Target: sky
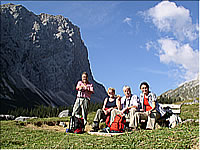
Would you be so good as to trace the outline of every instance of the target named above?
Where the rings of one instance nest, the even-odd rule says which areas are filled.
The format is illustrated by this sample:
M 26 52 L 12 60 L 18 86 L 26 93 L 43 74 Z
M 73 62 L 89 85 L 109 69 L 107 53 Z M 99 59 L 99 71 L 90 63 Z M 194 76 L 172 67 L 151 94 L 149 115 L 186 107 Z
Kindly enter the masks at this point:
M 90 65 L 93 76 L 96 81 L 104 85 L 105 89 L 112 87 L 116 89 L 116 94 L 123 95 L 123 85 L 130 85 L 133 94 L 139 95 L 140 91 L 139 86 L 142 81 L 147 81 L 150 85 L 151 91 L 159 95 L 168 90 L 177 88 L 181 83 L 195 79 L 199 74 L 199 1 L 2 1 L 1 4 L 9 3 L 20 4 L 24 6 L 30 11 L 36 14 L 45 13 L 53 15 L 61 15 L 69 19 L 71 22 L 79 27 L 81 32 L 81 37 L 88 50 Z

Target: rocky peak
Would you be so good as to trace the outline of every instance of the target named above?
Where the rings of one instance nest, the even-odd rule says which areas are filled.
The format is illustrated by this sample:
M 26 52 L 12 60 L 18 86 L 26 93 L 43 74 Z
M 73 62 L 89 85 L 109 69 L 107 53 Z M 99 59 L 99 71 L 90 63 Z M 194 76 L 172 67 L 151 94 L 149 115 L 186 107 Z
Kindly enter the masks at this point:
M 199 78 L 196 79 L 188 82 L 186 82 L 182 84 L 177 88 L 173 90 L 170 90 L 160 95 L 160 96 L 164 97 L 173 98 L 180 98 L 182 100 L 194 99 L 199 97 Z
M 36 15 L 21 5 L 7 4 L 1 6 L 0 16 L 1 14 L 1 39 L 0 43 L 1 49 L 1 57 L 0 61 L 1 65 L 1 80 L 5 82 L 1 83 L 1 88 L 8 89 L 1 92 L 1 99 L 7 103 L 9 99 L 16 102 L 19 100 L 15 94 L 9 92 L 24 89 L 38 89 L 33 93 L 42 93 L 48 97 L 49 104 L 62 105 L 70 105 L 74 102 L 76 93 L 75 88 L 76 83 L 81 77 L 82 72 L 85 71 L 89 74 L 89 81 L 94 84 L 95 93 L 92 97 L 93 100 L 97 102 L 102 102 L 106 94 L 105 88 L 94 80 L 90 68 L 90 64 L 88 58 L 88 51 L 81 38 L 80 29 L 67 18 L 60 15 L 55 16 L 43 13 Z

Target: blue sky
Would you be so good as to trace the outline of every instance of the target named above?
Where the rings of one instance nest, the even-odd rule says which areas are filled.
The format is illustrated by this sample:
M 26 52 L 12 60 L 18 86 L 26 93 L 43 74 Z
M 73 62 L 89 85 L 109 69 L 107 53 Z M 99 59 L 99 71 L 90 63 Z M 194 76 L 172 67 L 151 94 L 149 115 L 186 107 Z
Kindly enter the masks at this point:
M 150 85 L 152 91 L 158 95 L 170 89 L 174 89 L 183 82 L 191 80 L 197 77 L 199 72 L 199 1 L 141 1 L 93 1 L 68 1 L 34 1 L 12 1 L 15 4 L 21 4 L 36 14 L 45 13 L 53 15 L 61 15 L 67 18 L 74 24 L 80 28 L 82 38 L 88 50 L 92 73 L 95 79 L 104 85 L 106 89 L 109 87 L 114 87 L 117 94 L 123 95 L 122 89 L 124 85 L 130 85 L 134 94 L 140 94 L 139 85 L 142 81 L 147 81 Z M 11 1 L 2 1 L 2 4 L 7 3 Z

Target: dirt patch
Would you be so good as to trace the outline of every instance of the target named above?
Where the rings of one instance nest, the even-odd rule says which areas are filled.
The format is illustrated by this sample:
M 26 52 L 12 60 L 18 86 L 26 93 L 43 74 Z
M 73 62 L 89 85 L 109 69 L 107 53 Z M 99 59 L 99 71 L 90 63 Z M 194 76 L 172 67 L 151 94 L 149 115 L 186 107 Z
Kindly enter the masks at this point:
M 30 128 L 34 130 L 46 130 L 60 132 L 66 132 L 66 128 L 69 128 L 69 123 L 66 123 L 67 127 L 64 128 L 63 126 L 53 125 L 55 126 L 50 125 L 50 126 L 46 124 L 43 124 L 40 126 L 32 124 L 28 124 L 24 127 Z M 92 129 L 92 126 L 90 125 L 86 125 L 85 127 L 85 131 L 88 132 Z
M 92 126 L 87 124 L 85 127 L 85 131 L 88 132 L 92 130 Z
M 56 126 L 58 125 L 54 126 L 49 126 L 44 124 L 39 127 L 40 126 L 36 126 L 32 124 L 25 125 L 27 126 L 25 127 L 30 128 L 36 130 L 46 130 L 60 132 L 65 132 L 66 130 L 67 129 L 61 126 Z
M 194 143 L 192 147 L 192 149 L 199 149 L 200 147 L 198 140 L 198 138 L 196 138 L 191 141 Z

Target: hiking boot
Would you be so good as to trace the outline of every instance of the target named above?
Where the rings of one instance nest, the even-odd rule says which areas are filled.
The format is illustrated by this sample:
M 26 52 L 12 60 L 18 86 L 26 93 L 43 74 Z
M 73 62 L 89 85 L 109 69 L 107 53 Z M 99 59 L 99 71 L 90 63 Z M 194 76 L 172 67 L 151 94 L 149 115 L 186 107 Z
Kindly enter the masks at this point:
M 134 128 L 133 127 L 132 131 L 138 131 L 138 129 Z
M 99 123 L 97 122 L 93 122 L 92 127 L 93 129 L 98 128 L 99 128 Z
M 95 129 L 90 130 L 90 132 L 98 132 L 99 129 L 95 128 Z
M 99 123 L 97 122 L 93 122 L 92 126 L 92 130 L 89 132 L 97 132 L 99 129 Z
M 101 132 L 106 133 L 110 133 L 110 128 L 108 127 L 105 128 L 100 131 Z
M 126 126 L 125 131 L 129 132 L 133 130 L 132 129 L 128 127 L 127 128 Z

